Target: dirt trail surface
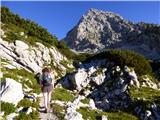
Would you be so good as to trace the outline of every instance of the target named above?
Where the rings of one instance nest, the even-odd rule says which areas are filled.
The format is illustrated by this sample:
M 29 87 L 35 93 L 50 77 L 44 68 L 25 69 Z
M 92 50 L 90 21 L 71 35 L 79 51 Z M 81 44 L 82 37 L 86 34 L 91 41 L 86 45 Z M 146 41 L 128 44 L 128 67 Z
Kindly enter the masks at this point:
M 40 104 L 39 102 L 40 108 L 40 120 L 58 120 L 57 116 L 53 114 L 55 113 L 51 112 L 46 113 L 42 112 L 44 109 L 44 107 L 42 110 L 42 108 L 44 105 L 44 101 L 43 97 L 40 97 Z

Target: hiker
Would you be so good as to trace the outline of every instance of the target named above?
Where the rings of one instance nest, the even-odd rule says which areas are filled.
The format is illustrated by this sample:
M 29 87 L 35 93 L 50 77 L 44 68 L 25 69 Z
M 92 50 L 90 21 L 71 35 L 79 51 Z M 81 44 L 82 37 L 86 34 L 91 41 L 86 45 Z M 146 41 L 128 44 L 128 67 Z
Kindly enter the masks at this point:
M 54 77 L 53 79 L 54 76 L 51 75 L 51 69 L 50 69 L 46 67 L 42 70 L 41 78 L 40 76 L 40 81 L 41 89 L 43 94 L 44 102 L 45 111 L 43 111 L 47 113 L 48 112 L 50 107 L 51 97 L 52 91 L 54 86 L 53 85 L 53 81 Z

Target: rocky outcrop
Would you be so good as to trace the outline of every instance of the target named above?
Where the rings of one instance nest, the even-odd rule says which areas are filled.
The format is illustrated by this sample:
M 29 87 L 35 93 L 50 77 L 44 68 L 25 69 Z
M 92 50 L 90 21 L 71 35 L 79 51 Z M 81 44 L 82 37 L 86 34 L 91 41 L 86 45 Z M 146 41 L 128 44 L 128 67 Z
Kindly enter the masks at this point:
M 131 22 L 126 20 L 121 16 L 117 14 L 110 12 L 105 12 L 100 10 L 94 9 L 90 9 L 86 14 L 82 16 L 82 17 L 78 23 L 73 29 L 68 32 L 66 37 L 65 39 L 69 47 L 77 51 L 84 52 L 97 52 L 102 51 L 107 48 L 117 48 L 133 50 L 144 55 L 148 58 L 153 59 L 159 59 L 160 57 L 160 35 L 159 30 L 160 32 L 160 27 L 159 25 L 147 24 L 144 23 L 134 24 Z
M 69 87 L 69 88 L 74 85 L 76 87 L 72 88 L 78 90 L 79 94 L 84 96 L 90 99 L 88 104 L 88 108 L 93 109 L 106 111 L 122 109 L 127 109 L 131 106 L 132 106 L 134 102 L 132 98 L 131 99 L 130 91 L 131 87 L 135 87 L 138 91 L 141 87 L 147 87 L 152 88 L 156 90 L 158 90 L 156 83 L 155 83 L 147 77 L 139 78 L 133 68 L 125 66 L 123 68 L 116 65 L 112 62 L 105 60 L 100 60 L 100 58 L 98 63 L 97 60 L 92 60 L 89 62 L 81 64 L 79 68 L 78 68 L 76 72 L 69 74 L 63 79 L 62 85 Z M 159 110 L 154 108 L 155 113 L 153 112 L 152 108 L 143 108 L 142 105 L 138 105 L 136 102 L 137 106 L 136 105 L 134 109 L 136 115 L 141 117 L 142 120 L 145 119 L 154 118 L 154 117 L 158 118 Z M 78 82 L 75 82 L 75 78 L 76 74 L 81 77 Z M 139 81 L 141 78 L 141 82 Z M 77 106 L 79 106 L 78 103 Z M 146 86 L 143 85 L 145 84 Z
M 1 82 L 0 94 L 1 98 L 2 101 L 10 103 L 17 105 L 18 102 L 23 99 L 24 96 L 21 83 L 19 83 L 12 79 L 9 78 L 5 78 L 7 79 L 3 82 Z
M 1 39 L 0 40 L 0 53 L 1 59 L 6 59 L 10 61 L 13 65 L 19 68 L 21 68 L 20 67 L 32 72 L 36 72 L 34 73 L 40 72 L 42 68 L 46 65 L 51 65 L 59 69 L 63 75 L 64 73 L 65 75 L 66 69 L 61 63 L 61 61 L 67 61 L 67 58 L 60 53 L 55 47 L 48 48 L 46 47 L 42 44 L 37 42 L 35 46 L 30 46 L 24 42 L 19 40 L 17 40 L 13 43 L 8 43 L 8 42 Z M 68 67 L 73 67 L 72 65 L 68 64 L 67 63 Z M 56 71 L 55 72 L 56 74 Z
M 68 74 L 67 77 L 66 75 L 64 79 L 65 79 L 62 84 L 67 87 L 70 88 L 77 89 L 79 91 L 86 87 L 90 82 L 92 79 L 92 82 L 96 82 L 94 83 L 99 84 L 103 82 L 104 80 L 104 72 L 107 70 L 105 69 L 102 70 L 102 74 L 98 75 L 99 76 L 93 75 L 94 72 L 95 74 L 97 70 L 96 67 L 100 67 L 100 66 L 105 64 L 106 60 L 100 60 L 95 62 L 97 62 L 95 65 L 94 61 L 92 64 L 92 62 L 89 64 L 85 64 L 81 66 L 74 73 Z

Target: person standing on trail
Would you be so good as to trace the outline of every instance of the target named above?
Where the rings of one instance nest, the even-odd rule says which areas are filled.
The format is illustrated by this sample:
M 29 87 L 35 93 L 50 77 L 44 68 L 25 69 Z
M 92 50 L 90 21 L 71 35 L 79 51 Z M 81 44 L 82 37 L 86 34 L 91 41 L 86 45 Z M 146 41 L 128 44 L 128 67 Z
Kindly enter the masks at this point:
M 54 86 L 53 87 L 53 82 L 54 76 L 55 75 L 51 74 L 51 69 L 46 67 L 42 70 L 42 71 L 40 83 L 42 92 L 43 93 L 44 105 L 46 114 L 48 111 L 49 111 L 51 98 L 52 91 Z

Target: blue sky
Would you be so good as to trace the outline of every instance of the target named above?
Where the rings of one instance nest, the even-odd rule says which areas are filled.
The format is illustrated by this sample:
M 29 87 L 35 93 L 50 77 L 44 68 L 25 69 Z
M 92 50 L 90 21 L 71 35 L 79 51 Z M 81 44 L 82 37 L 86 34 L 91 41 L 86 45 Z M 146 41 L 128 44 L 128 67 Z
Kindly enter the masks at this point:
M 52 2 L 54 1 L 46 2 L 42 1 L 36 2 L 35 1 L 29 2 L 10 2 L 4 1 L 0 4 L 3 6 L 3 5 L 9 7 L 11 11 L 20 15 L 21 17 L 30 19 L 34 21 L 45 28 L 47 28 L 49 32 L 55 35 L 60 39 L 65 37 L 67 32 L 76 25 L 79 20 L 84 13 L 86 13 L 87 9 L 94 8 L 106 11 L 111 11 L 119 14 L 126 19 L 131 21 L 134 22 L 139 22 L 143 21 L 144 22 L 160 24 L 160 2 L 142 2 L 137 1 L 131 2 L 124 1 L 126 2 L 88 2 L 84 1 L 78 2 Z

